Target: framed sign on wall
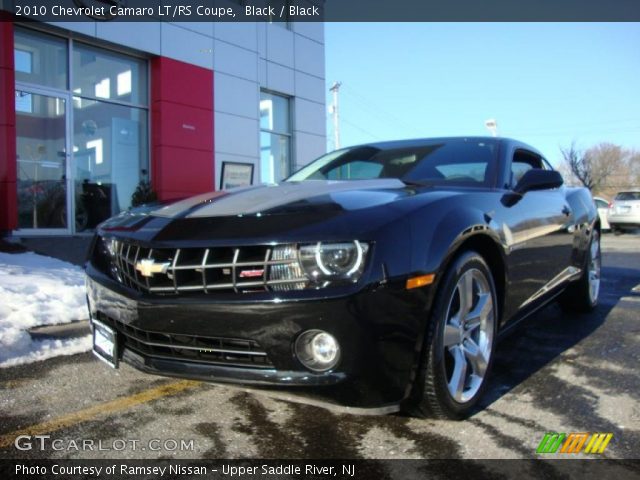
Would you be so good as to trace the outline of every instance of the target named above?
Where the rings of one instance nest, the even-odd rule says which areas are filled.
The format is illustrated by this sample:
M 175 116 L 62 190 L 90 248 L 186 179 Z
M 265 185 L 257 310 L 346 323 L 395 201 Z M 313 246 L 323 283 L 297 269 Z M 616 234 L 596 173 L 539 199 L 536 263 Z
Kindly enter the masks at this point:
M 243 186 L 248 186 L 252 184 L 253 178 L 254 165 L 249 163 L 229 162 L 222 162 L 222 168 L 220 186 L 222 190 Z

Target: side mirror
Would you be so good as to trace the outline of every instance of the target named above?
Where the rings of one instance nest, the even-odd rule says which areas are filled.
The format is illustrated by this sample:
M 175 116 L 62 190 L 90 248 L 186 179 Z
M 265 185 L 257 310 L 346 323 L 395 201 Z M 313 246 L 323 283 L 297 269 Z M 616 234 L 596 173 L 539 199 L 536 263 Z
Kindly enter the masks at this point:
M 551 189 L 560 187 L 563 183 L 563 179 L 560 173 L 554 170 L 532 169 L 526 171 L 513 190 L 518 194 L 522 195 L 529 191 Z

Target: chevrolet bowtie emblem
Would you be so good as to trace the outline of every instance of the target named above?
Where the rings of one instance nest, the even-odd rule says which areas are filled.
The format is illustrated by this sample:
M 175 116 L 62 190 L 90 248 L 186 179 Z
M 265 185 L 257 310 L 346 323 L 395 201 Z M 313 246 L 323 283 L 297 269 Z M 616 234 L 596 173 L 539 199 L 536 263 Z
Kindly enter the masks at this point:
M 154 259 L 142 259 L 136 263 L 135 269 L 139 271 L 142 276 L 147 277 L 153 277 L 154 274 L 159 273 L 166 273 L 170 265 L 170 262 L 159 263 L 155 263 Z

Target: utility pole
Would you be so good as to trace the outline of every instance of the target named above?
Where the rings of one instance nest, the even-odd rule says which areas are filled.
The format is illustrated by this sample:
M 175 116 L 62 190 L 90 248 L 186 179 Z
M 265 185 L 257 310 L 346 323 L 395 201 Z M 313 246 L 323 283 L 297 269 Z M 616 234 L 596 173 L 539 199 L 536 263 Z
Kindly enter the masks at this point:
M 341 84 L 340 82 L 334 82 L 330 90 L 333 94 L 333 103 L 331 107 L 331 111 L 333 116 L 334 136 L 334 149 L 340 149 L 339 117 L 338 106 L 338 95 Z

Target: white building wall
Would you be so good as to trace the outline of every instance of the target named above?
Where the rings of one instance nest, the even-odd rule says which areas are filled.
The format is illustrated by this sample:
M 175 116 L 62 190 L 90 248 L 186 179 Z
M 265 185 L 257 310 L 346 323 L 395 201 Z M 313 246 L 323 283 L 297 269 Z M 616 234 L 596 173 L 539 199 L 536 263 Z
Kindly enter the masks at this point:
M 190 22 L 180 23 L 158 22 L 121 23 L 117 22 L 55 22 L 55 26 L 151 54 L 164 56 L 214 70 L 214 112 L 215 177 L 218 188 L 222 161 L 254 162 L 254 184 L 260 179 L 259 106 L 260 89 L 265 89 L 290 97 L 292 112 L 292 156 L 295 168 L 304 165 L 326 151 L 326 124 L 324 44 L 324 27 L 322 23 L 293 22 L 289 30 L 283 24 Z
M 301 23 L 293 22 L 291 30 L 280 24 L 259 23 L 227 24 L 216 24 L 214 29 L 215 111 L 215 122 L 216 178 L 220 178 L 222 161 L 254 162 L 255 166 L 254 181 L 260 178 L 259 151 L 259 101 L 260 89 L 264 89 L 290 97 L 292 112 L 292 156 L 295 170 L 326 152 L 326 121 L 324 49 L 324 25 L 320 23 Z M 251 120 L 256 130 L 255 140 L 248 138 L 246 129 L 228 129 L 233 116 L 236 122 L 248 126 Z M 249 115 L 247 103 L 233 101 L 229 98 L 252 96 L 253 112 Z M 251 95 L 251 87 L 255 93 Z

